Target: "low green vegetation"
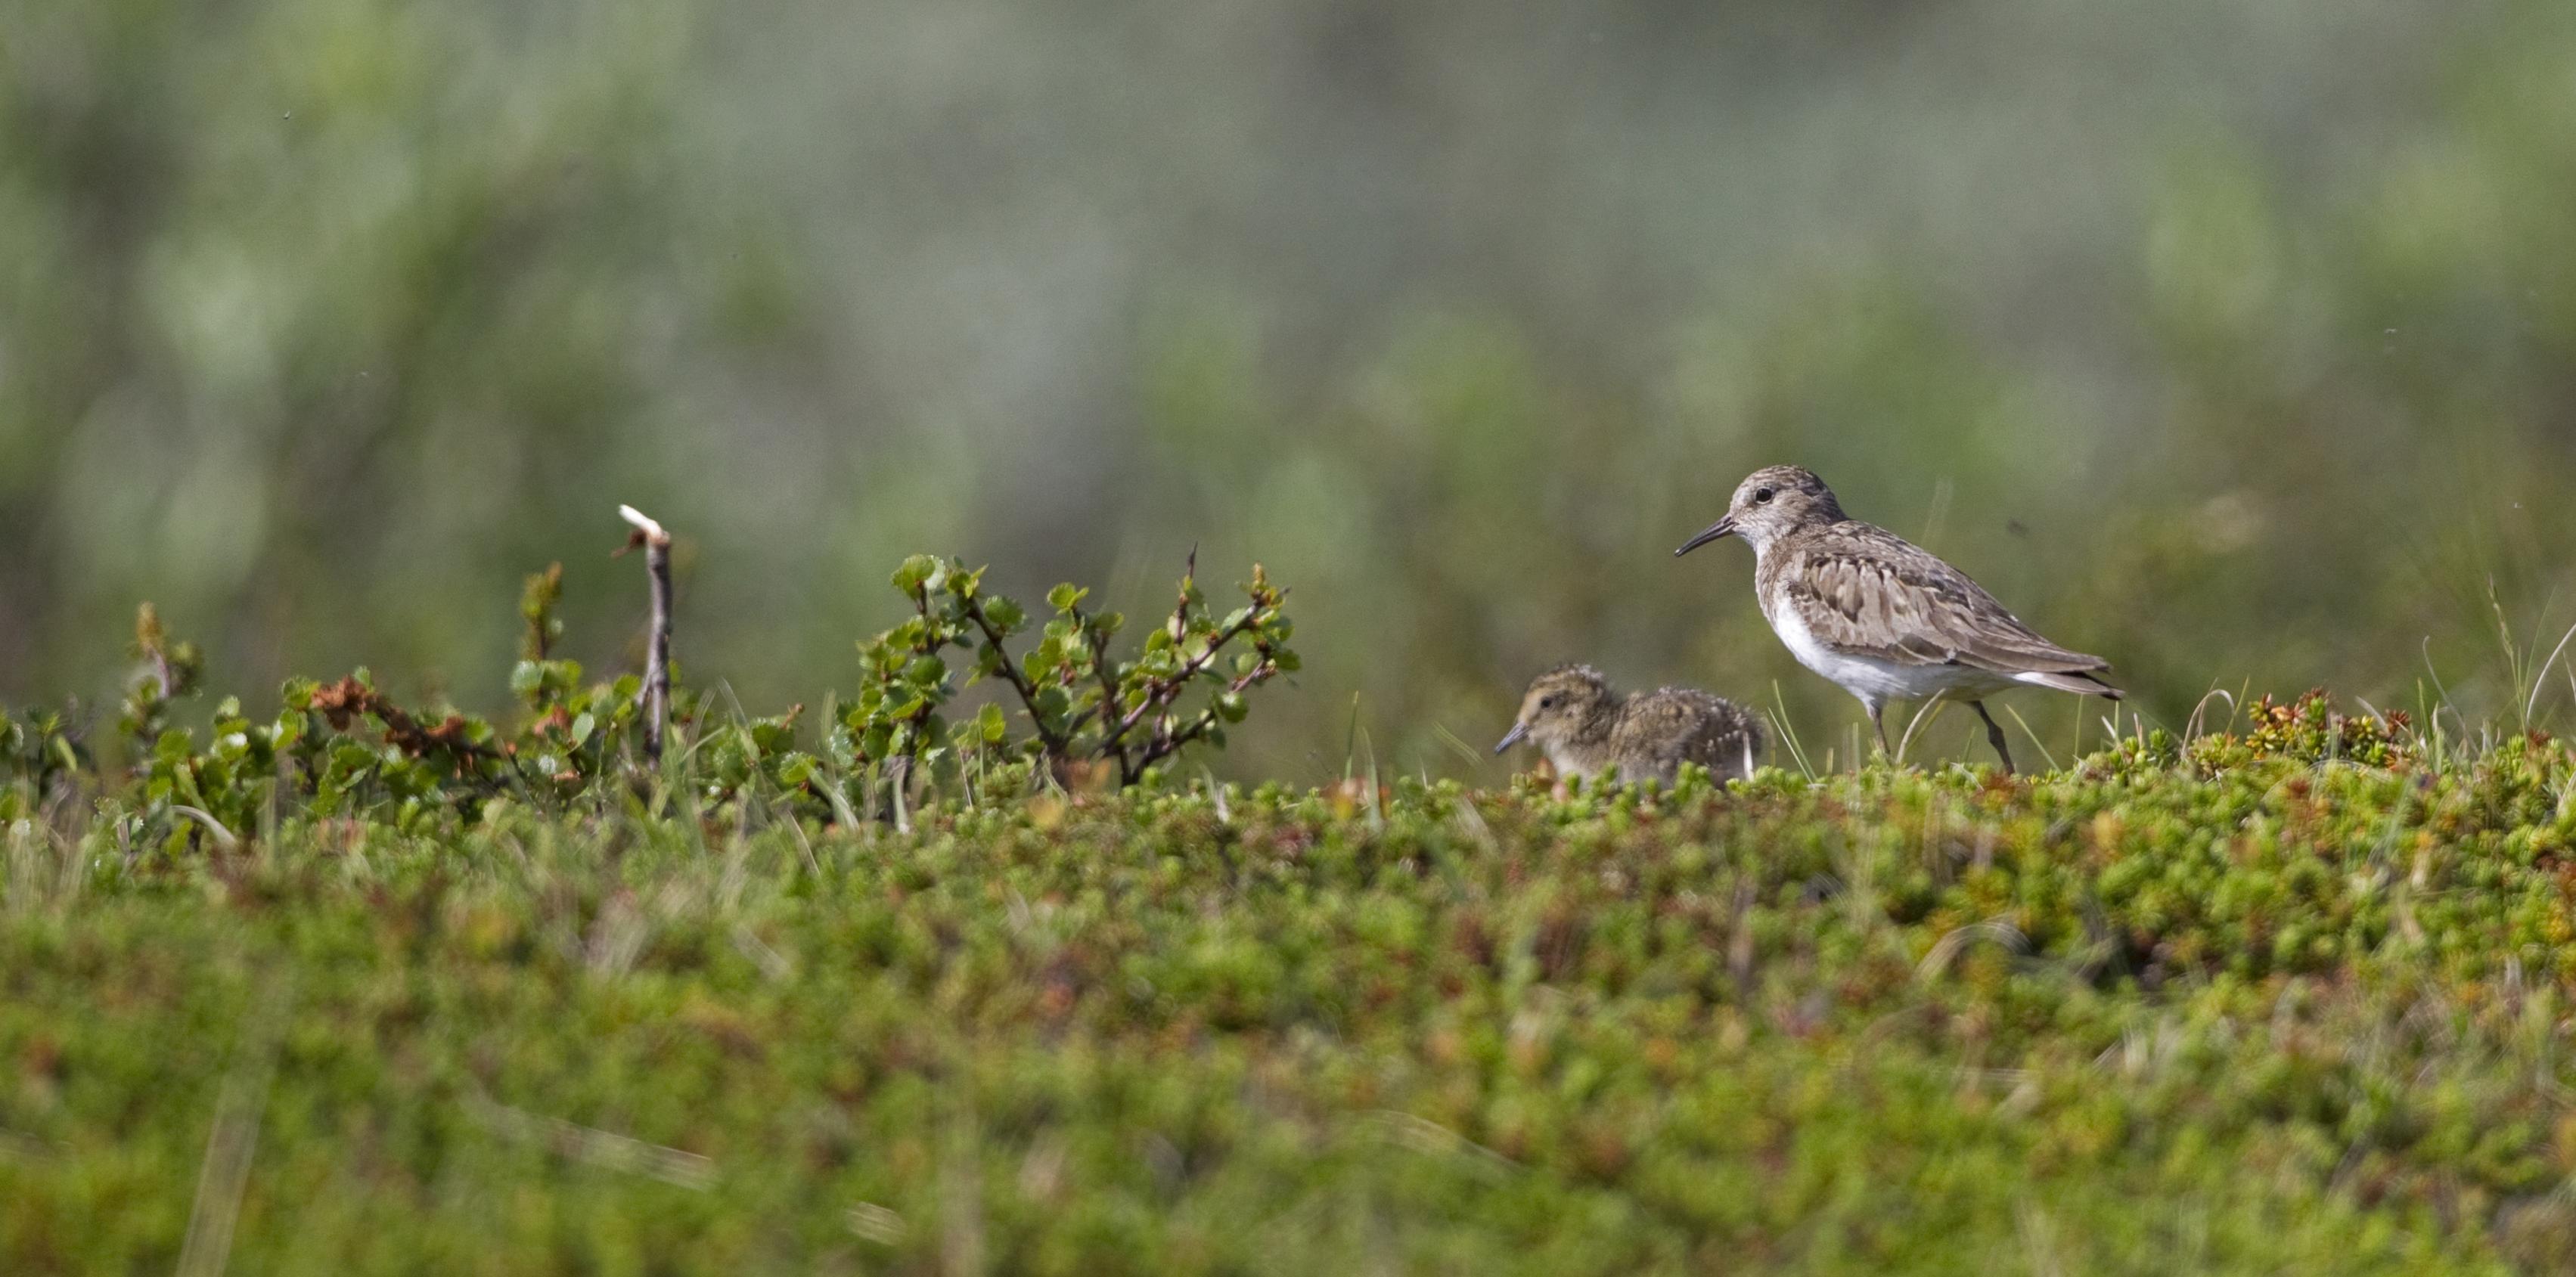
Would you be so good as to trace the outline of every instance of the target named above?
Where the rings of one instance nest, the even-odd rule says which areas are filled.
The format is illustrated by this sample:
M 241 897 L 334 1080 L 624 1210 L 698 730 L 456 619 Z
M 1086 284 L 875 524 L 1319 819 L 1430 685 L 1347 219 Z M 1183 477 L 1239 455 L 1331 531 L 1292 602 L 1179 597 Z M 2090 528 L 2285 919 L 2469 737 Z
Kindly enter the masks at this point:
M 286 811 L 380 822 L 407 834 L 473 826 L 501 801 L 553 816 L 594 809 L 658 784 L 680 788 L 692 803 L 758 817 L 858 825 L 885 815 L 908 830 L 910 803 L 945 792 L 962 798 L 1148 783 L 1191 748 L 1222 749 L 1228 727 L 1247 718 L 1250 690 L 1300 668 L 1281 588 L 1255 563 L 1240 607 L 1218 617 L 1196 583 L 1193 552 L 1170 611 L 1120 655 L 1123 615 L 1084 607 L 1089 591 L 1068 583 L 1048 592 L 1053 615 L 1031 636 L 1032 617 L 1018 602 L 983 589 L 984 569 L 917 554 L 891 576 L 914 616 L 858 645 L 860 686 L 848 707 L 828 703 L 819 734 L 800 731 L 803 706 L 755 719 L 720 695 L 673 682 L 667 712 L 655 709 L 638 675 L 586 683 L 582 664 L 559 656 L 561 565 L 528 577 L 518 608 L 526 630 L 507 684 L 521 705 L 502 723 L 447 705 L 404 707 L 362 669 L 336 680 L 289 679 L 274 718 L 254 722 L 237 696 L 213 704 L 204 733 L 181 723 L 187 702 L 203 697 L 203 656 L 194 644 L 171 637 L 149 602 L 138 609 L 132 653 L 136 663 L 109 748 L 125 765 L 102 770 L 84 724 L 63 713 L 0 715 L 0 822 L 113 788 L 120 847 L 151 846 L 167 857 L 233 846 Z M 960 716 L 951 702 L 985 682 L 1008 690 Z M 663 757 L 665 727 L 685 737 L 683 751 Z
M 2257 706 L 2227 735 L 2136 735 L 2053 774 L 2015 779 L 1966 768 L 1806 776 L 1773 768 L 1728 789 L 1470 792 L 1448 784 L 924 795 L 905 830 L 781 800 L 765 779 L 709 787 L 701 749 L 652 774 L 428 808 L 387 792 L 331 810 L 274 798 L 221 838 L 141 838 L 154 787 L 75 795 L 65 744 L 23 719 L 0 732 L 12 807 L 0 850 L 0 1271 L 494 1273 L 1143 1272 L 2553 1273 L 2576 1251 L 2576 1081 L 2568 1015 L 2576 978 L 2576 754 L 2537 733 L 2458 747 L 2312 699 Z

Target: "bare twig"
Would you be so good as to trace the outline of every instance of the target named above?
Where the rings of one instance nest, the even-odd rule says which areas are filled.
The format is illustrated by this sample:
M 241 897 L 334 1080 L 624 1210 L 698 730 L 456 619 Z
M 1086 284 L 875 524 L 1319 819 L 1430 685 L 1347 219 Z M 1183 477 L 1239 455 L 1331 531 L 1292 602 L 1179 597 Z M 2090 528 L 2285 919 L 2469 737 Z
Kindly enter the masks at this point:
M 670 689 L 669 652 L 671 629 L 671 605 L 670 536 L 661 524 L 631 506 L 621 505 L 618 512 L 634 529 L 626 548 L 644 547 L 650 585 L 651 627 L 642 695 L 645 703 L 645 751 L 648 758 L 658 762 L 663 752 Z

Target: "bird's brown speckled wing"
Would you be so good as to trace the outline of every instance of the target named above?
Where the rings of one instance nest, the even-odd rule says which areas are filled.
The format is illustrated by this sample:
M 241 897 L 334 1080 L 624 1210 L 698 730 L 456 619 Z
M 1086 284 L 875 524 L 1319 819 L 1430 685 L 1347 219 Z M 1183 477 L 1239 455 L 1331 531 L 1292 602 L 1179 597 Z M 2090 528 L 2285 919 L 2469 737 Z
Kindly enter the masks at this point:
M 1682 761 L 1696 762 L 1721 779 L 1741 777 L 1764 752 L 1763 730 L 1758 719 L 1742 707 L 1702 690 L 1668 688 L 1631 697 L 1613 742 L 1624 771 L 1633 777 L 1651 774 L 1668 780 Z
M 2109 668 L 2102 658 L 2065 649 L 2034 633 L 1973 580 L 1935 556 L 1876 526 L 1846 521 L 1810 531 L 1784 547 L 1770 585 L 1780 606 L 1794 607 L 1814 638 L 1838 652 L 1912 665 L 1962 665 L 2007 674 L 2027 672 L 2077 674 Z

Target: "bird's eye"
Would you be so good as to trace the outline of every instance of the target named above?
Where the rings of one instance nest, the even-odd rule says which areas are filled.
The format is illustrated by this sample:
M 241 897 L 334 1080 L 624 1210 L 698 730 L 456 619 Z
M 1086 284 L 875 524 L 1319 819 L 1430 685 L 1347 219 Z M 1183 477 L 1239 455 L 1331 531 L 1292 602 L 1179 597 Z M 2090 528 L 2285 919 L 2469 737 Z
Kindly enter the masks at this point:
M 1559 697 L 1552 695 L 1541 698 L 1540 708 L 1545 709 L 1553 709 L 1558 703 Z
M 1757 503 L 1767 503 L 1773 500 L 1775 494 L 1774 489 L 1766 487 L 1755 490 L 1753 500 Z

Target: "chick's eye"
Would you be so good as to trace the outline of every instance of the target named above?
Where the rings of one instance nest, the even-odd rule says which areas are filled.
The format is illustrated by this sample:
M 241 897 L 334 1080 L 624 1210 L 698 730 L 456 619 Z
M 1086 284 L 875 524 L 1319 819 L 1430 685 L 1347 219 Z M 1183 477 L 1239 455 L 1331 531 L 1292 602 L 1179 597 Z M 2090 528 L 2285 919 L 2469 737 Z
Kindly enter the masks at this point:
M 1542 698 L 1539 706 L 1543 709 L 1552 709 L 1557 705 L 1559 697 L 1551 695 Z
M 1752 499 L 1757 503 L 1767 503 L 1773 500 L 1775 493 L 1773 489 L 1767 487 L 1756 490 Z

